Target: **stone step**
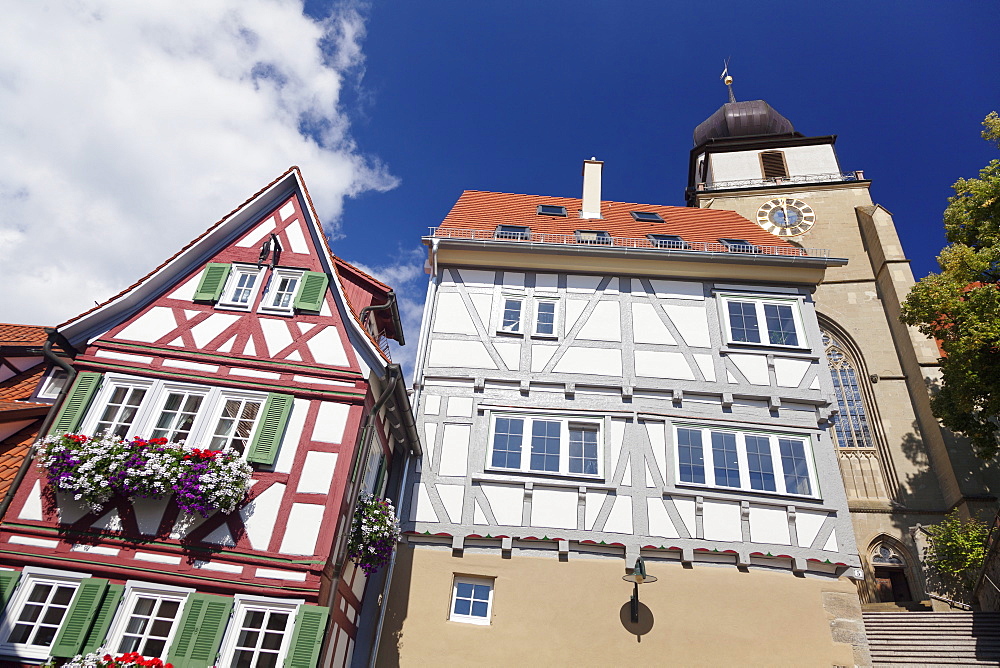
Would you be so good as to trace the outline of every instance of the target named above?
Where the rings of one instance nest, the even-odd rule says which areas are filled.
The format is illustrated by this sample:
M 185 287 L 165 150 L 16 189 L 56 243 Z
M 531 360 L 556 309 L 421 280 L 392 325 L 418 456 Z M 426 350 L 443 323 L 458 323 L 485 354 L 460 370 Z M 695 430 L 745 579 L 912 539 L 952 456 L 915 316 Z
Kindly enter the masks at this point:
M 868 635 L 869 641 L 871 645 L 902 645 L 954 647 L 965 646 L 988 648 L 1000 647 L 1000 638 L 990 638 L 986 639 L 962 637 L 952 638 L 929 638 L 917 636 L 874 636 Z
M 873 668 L 939 668 L 942 666 L 972 666 L 991 667 L 995 668 L 1000 667 L 1000 661 L 983 661 L 963 659 L 949 660 L 935 660 L 932 664 L 923 659 L 903 660 L 895 659 L 883 661 L 873 659 Z

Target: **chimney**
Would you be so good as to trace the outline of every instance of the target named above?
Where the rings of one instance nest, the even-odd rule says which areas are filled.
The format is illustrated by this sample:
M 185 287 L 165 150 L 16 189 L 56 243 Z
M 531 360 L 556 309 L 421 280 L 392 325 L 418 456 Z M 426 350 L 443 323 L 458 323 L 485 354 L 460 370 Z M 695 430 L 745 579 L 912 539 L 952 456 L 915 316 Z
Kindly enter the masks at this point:
M 602 218 L 601 211 L 601 178 L 604 163 L 593 157 L 589 160 L 585 160 L 583 164 L 583 189 L 581 210 L 579 214 L 581 218 Z

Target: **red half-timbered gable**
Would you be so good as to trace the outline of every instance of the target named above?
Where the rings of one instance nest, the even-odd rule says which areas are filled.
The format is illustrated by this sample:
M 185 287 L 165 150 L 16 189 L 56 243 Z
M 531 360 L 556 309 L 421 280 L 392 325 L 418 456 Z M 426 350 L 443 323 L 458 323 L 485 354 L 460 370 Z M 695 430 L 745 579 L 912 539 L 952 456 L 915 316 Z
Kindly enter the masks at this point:
M 298 170 L 294 167 L 144 278 L 111 300 L 57 328 L 74 357 L 74 375 L 60 399 L 50 433 L 112 434 L 126 438 L 163 438 L 201 449 L 235 449 L 254 467 L 248 497 L 232 513 L 214 512 L 207 517 L 182 511 L 172 498 L 114 498 L 97 511 L 51 486 L 43 469 L 32 466 L 17 490 L 0 536 L 0 595 L 8 606 L 0 624 L 0 656 L 28 664 L 102 647 L 111 653 L 131 651 L 172 661 L 175 666 L 315 666 L 324 654 L 324 665 L 346 665 L 356 632 L 365 575 L 344 560 L 344 537 L 357 494 L 374 457 L 383 478 L 394 450 L 419 447 L 408 431 L 390 428 L 405 421 L 370 415 L 376 403 L 387 412 L 410 411 L 404 392 L 379 400 L 392 372 L 399 374 L 378 340 L 402 335 L 378 324 L 398 322 L 398 315 L 362 320 L 365 306 L 392 304 L 391 290 L 331 253 Z M 28 617 L 41 614 L 57 620 L 48 626 Z

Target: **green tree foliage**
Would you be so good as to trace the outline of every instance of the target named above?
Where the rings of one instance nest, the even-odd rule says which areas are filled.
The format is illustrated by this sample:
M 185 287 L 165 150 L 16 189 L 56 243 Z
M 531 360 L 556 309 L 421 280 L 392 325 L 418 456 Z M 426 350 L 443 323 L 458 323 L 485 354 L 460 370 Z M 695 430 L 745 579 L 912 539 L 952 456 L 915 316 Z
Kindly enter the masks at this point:
M 946 427 L 969 438 L 980 457 L 993 459 L 1000 450 L 1000 160 L 994 159 L 980 171 L 979 179 L 959 179 L 953 186 L 955 193 L 943 215 L 948 243 L 937 259 L 942 272 L 931 274 L 919 281 L 904 302 L 901 320 L 940 342 L 945 355 L 941 363 L 942 385 L 931 401 L 934 414 Z M 982 137 L 1000 147 L 1000 116 L 993 111 L 984 119 Z
M 985 555 L 985 544 L 989 531 L 987 524 L 976 519 L 970 519 L 964 522 L 960 518 L 957 511 L 953 511 L 940 523 L 926 528 L 931 537 L 930 546 L 925 556 L 926 563 L 938 580 L 938 589 L 956 599 L 967 599 L 975 586 Z

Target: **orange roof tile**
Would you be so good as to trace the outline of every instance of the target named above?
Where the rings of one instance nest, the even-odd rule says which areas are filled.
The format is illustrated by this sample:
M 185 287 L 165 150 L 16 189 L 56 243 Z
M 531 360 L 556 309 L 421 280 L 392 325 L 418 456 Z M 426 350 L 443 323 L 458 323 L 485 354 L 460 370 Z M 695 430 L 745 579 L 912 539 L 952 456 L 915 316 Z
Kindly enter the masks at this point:
M 46 365 L 41 363 L 5 380 L 0 383 L 0 404 L 8 402 L 21 402 L 31 396 L 41 379 Z M 35 404 L 18 403 L 20 408 L 29 407 Z
M 47 337 L 43 327 L 27 325 L 4 323 L 0 323 L 0 345 L 40 345 L 44 343 Z
M 580 219 L 581 199 L 560 197 L 476 191 L 464 191 L 441 225 L 442 229 L 492 230 L 499 224 L 530 226 L 531 233 L 572 235 L 576 230 L 605 230 L 613 237 L 645 239 L 647 234 L 669 234 L 681 236 L 684 241 L 715 243 L 721 238 L 744 239 L 754 244 L 794 248 L 793 244 L 764 230 L 735 212 L 685 207 L 606 201 L 601 202 L 601 219 Z M 631 217 L 630 211 L 653 212 L 665 219 L 662 223 L 637 222 Z M 537 205 L 566 206 L 567 217 L 537 214 Z
M 31 445 L 36 438 L 39 422 L 34 423 L 0 442 L 0 499 L 5 496 L 9 488 L 29 451 Z

